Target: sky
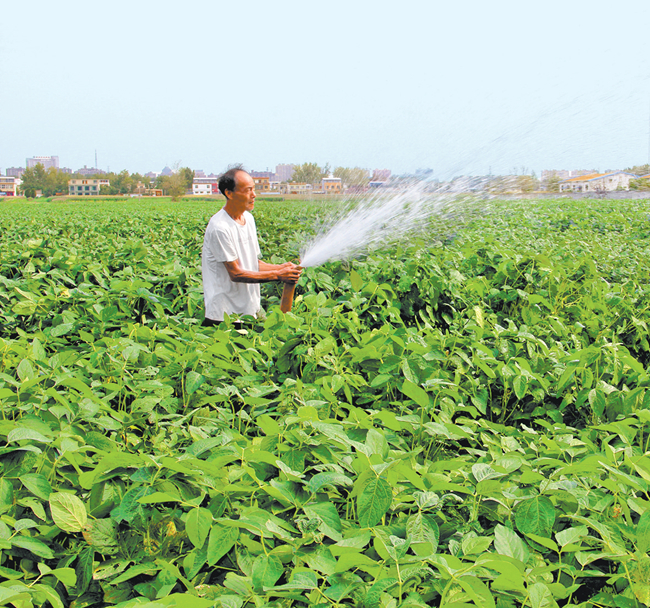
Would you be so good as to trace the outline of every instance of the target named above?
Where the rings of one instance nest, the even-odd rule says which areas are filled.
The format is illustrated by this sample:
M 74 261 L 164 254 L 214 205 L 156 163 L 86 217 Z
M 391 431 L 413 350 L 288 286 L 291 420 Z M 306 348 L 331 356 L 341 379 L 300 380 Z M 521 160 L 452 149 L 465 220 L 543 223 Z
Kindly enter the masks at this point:
M 334 167 L 388 168 L 398 175 L 429 167 L 440 180 L 457 176 L 540 172 L 544 169 L 622 169 L 650 161 L 650 1 L 552 0 L 526 2 L 505 0 L 331 0 L 324 2 L 297 0 L 226 2 L 219 0 L 114 0 L 110 2 L 32 0 L 3 2 L 0 43 L 0 168 L 24 166 L 26 157 L 56 155 L 64 167 L 95 166 L 112 171 L 148 172 L 181 165 L 217 174 L 233 163 L 243 163 L 248 170 L 274 170 L 277 164 L 313 162 Z

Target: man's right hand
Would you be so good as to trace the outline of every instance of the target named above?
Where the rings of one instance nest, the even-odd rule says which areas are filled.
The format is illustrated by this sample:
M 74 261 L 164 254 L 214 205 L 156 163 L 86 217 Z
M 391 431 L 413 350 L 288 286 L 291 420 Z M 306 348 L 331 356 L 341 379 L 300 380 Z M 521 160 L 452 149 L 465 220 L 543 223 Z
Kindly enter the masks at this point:
M 287 262 L 278 266 L 278 278 L 281 282 L 288 283 L 296 283 L 299 279 L 303 269 L 302 267 L 291 262 Z

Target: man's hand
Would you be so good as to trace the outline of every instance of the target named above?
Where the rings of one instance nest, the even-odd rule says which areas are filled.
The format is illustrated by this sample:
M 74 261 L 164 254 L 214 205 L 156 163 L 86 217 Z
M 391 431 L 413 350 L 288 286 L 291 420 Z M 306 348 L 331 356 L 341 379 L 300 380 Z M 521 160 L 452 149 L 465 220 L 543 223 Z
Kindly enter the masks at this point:
M 299 266 L 291 262 L 287 262 L 277 266 L 278 272 L 278 279 L 285 283 L 296 283 L 299 279 L 303 269 Z

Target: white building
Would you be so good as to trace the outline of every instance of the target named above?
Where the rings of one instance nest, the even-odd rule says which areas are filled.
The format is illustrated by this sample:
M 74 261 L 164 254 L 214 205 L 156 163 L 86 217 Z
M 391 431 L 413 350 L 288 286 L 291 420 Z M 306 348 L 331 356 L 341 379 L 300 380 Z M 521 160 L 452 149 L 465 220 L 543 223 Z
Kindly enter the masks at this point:
M 214 177 L 195 177 L 192 186 L 192 195 L 208 195 L 219 194 L 218 185 L 218 178 Z
M 36 156 L 34 157 L 26 159 L 26 164 L 27 168 L 33 168 L 38 164 L 42 164 L 45 169 L 52 168 L 59 168 L 59 156 Z
M 22 182 L 19 178 L 12 176 L 0 176 L 0 196 L 16 196 L 17 189 Z
M 307 194 L 312 192 L 313 188 L 311 184 L 305 183 L 281 183 L 278 188 L 280 193 L 285 194 Z
M 633 179 L 638 179 L 636 175 L 622 171 L 610 173 L 585 175 L 564 180 L 559 183 L 560 192 L 591 192 L 596 193 L 608 191 L 623 190 L 629 190 L 629 182 Z
M 69 195 L 74 196 L 94 196 L 99 195 L 101 186 L 110 186 L 110 183 L 108 179 L 73 179 L 68 181 Z

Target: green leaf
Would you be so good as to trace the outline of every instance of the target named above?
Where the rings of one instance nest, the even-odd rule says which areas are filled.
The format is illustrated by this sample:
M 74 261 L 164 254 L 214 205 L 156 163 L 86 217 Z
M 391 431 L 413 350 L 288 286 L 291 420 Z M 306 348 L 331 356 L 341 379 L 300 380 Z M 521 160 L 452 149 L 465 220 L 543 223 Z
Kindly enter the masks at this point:
M 427 392 L 419 386 L 415 384 L 409 379 L 405 379 L 400 391 L 414 401 L 419 406 L 426 409 L 429 407 L 430 403 L 429 396 Z
M 641 515 L 637 524 L 636 535 L 636 546 L 639 551 L 645 553 L 650 549 L 650 508 Z
M 76 495 L 60 492 L 50 494 L 49 501 L 50 508 L 54 522 L 61 530 L 68 532 L 79 532 L 83 530 L 87 520 L 87 513 L 83 502 Z
M 14 495 L 13 486 L 9 480 L 2 478 L 0 481 L 0 513 L 4 513 L 12 508 L 13 504 Z
M 93 564 L 95 552 L 92 547 L 85 548 L 79 553 L 75 569 L 76 577 L 76 595 L 82 595 L 86 592 L 93 576 Z
M 185 379 L 185 391 L 188 396 L 193 394 L 202 385 L 205 380 L 204 376 L 194 371 L 187 372 Z
M 20 536 L 14 536 L 11 540 L 12 545 L 28 550 L 40 557 L 47 559 L 54 559 L 54 554 L 50 548 L 43 542 L 35 538 Z
M 544 537 L 550 537 L 555 520 L 555 509 L 553 504 L 550 499 L 544 496 L 537 496 L 533 498 L 523 501 L 518 505 L 515 517 L 515 522 L 518 530 L 525 534 L 535 534 Z
M 207 554 L 207 561 L 209 566 L 213 566 L 231 550 L 238 538 L 239 534 L 238 529 L 234 527 L 220 525 L 219 523 L 215 523 L 210 531 Z
M 497 553 L 514 558 L 525 564 L 528 561 L 529 553 L 522 539 L 512 530 L 498 523 L 495 529 L 495 535 L 494 546 Z
M 430 543 L 432 546 L 430 553 L 434 552 L 438 544 L 439 536 L 439 528 L 437 523 L 433 516 L 424 514 L 420 510 L 418 512 L 410 516 L 406 524 L 407 537 L 412 543 Z
M 307 484 L 307 488 L 312 494 L 318 492 L 325 486 L 335 486 L 340 485 L 349 486 L 353 485 L 353 481 L 348 477 L 340 473 L 328 472 L 321 472 L 323 473 L 318 473 L 311 478 Z
M 371 527 L 380 522 L 382 518 L 387 512 L 392 502 L 392 489 L 389 483 L 382 478 L 372 478 L 365 486 L 357 498 L 357 513 L 360 525 L 363 527 Z
M 104 519 L 92 519 L 88 521 L 83 531 L 84 538 L 89 545 L 100 553 L 108 555 L 114 555 L 118 550 L 118 542 L 117 525 L 111 518 Z
M 350 279 L 351 285 L 353 290 L 357 292 L 362 290 L 363 286 L 363 281 L 361 277 L 358 272 L 351 268 L 350 275 Z
M 26 440 L 35 441 L 39 443 L 48 443 L 52 442 L 52 438 L 46 437 L 41 433 L 32 429 L 20 427 L 22 428 L 16 428 L 9 432 L 7 436 L 7 441 L 8 443 Z
M 278 579 L 282 576 L 284 569 L 281 561 L 276 557 L 272 555 L 260 555 L 254 560 L 252 568 L 252 581 L 254 589 L 259 592 L 266 588 L 270 588 L 274 586 Z
M 26 474 L 19 477 L 19 479 L 30 492 L 36 496 L 44 500 L 49 500 L 49 496 L 53 492 L 50 484 L 46 477 L 41 474 L 35 473 L 33 474 Z
M 191 510 L 188 515 L 186 521 L 186 531 L 189 539 L 196 548 L 201 548 L 204 544 L 212 525 L 213 518 L 211 512 L 207 509 L 199 507 Z

